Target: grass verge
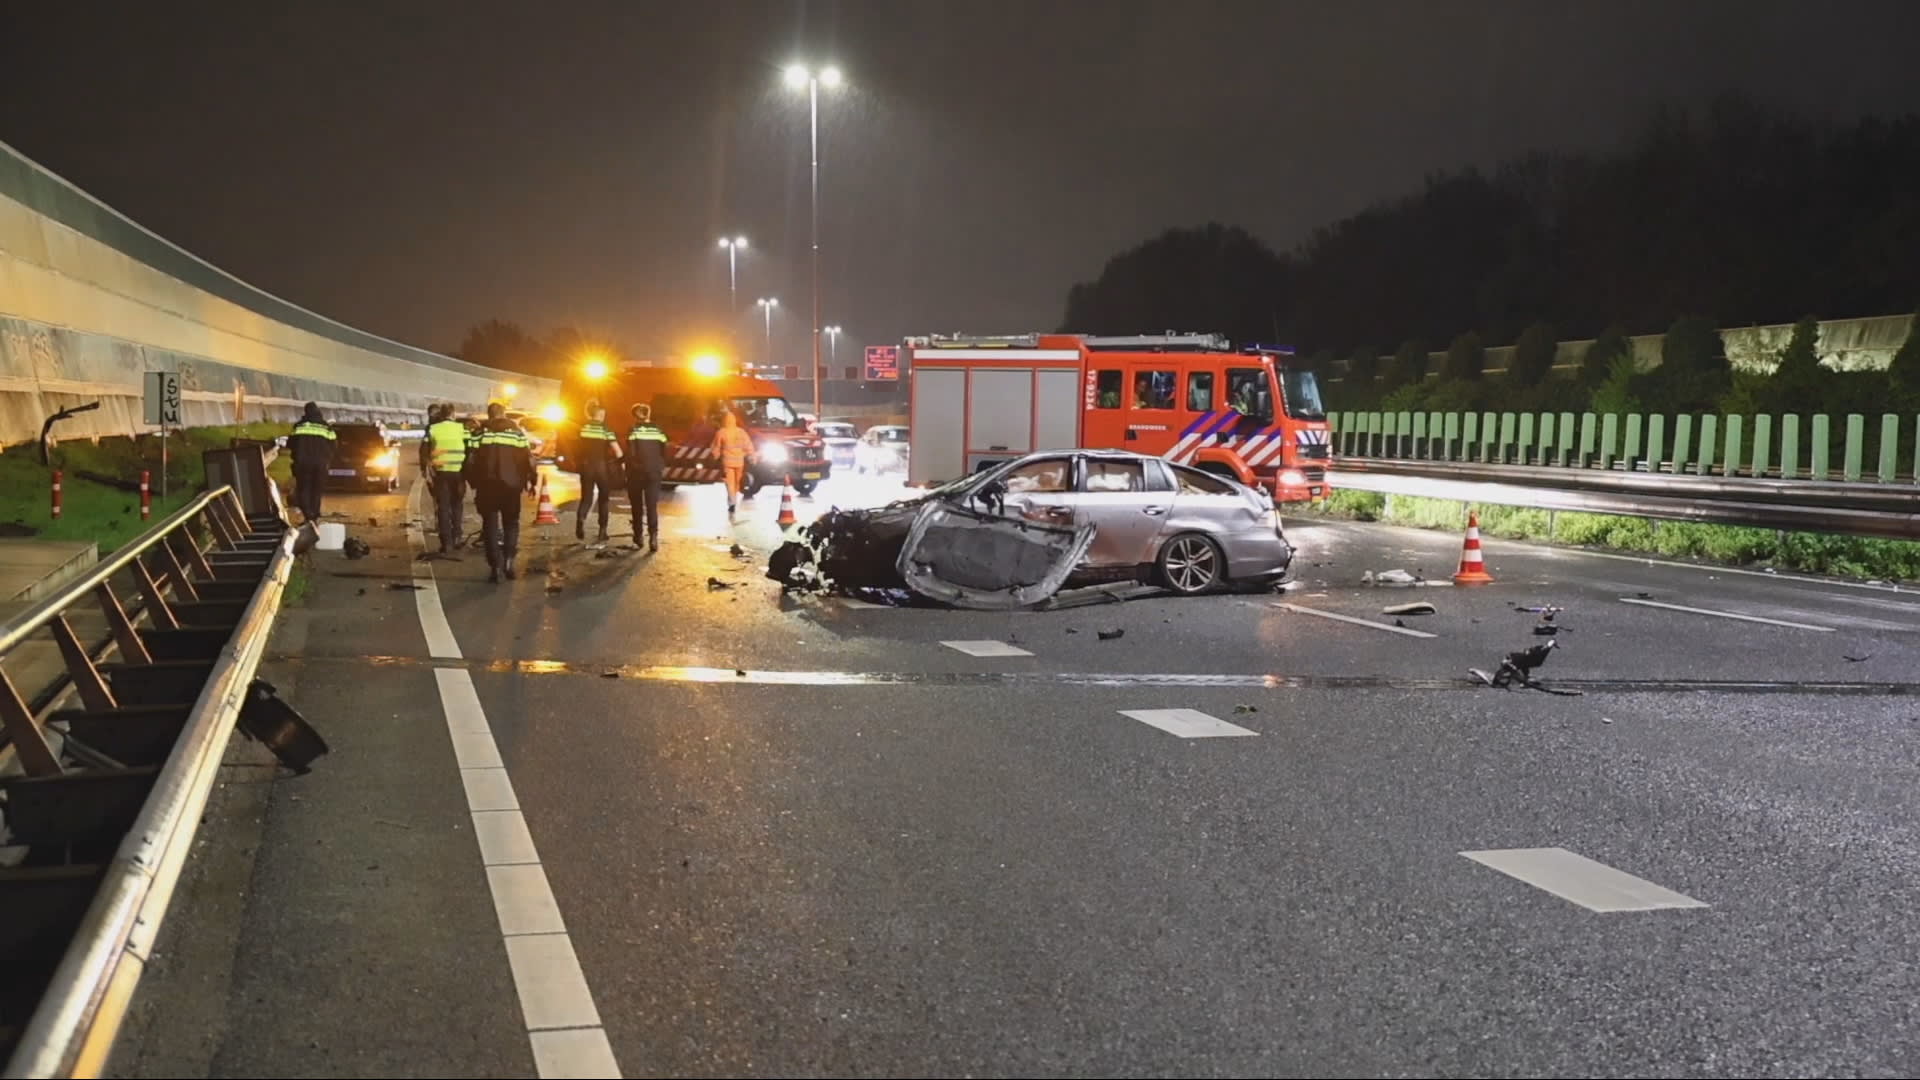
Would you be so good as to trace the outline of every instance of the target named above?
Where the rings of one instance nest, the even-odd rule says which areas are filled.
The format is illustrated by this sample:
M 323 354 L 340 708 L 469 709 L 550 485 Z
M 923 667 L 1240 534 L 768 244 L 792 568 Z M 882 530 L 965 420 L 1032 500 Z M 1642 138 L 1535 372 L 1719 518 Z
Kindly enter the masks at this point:
M 173 431 L 167 439 L 166 496 L 162 496 L 161 441 L 158 435 L 65 441 L 52 447 L 49 466 L 40 463 L 37 444 L 23 444 L 0 451 L 0 521 L 8 535 L 95 541 L 104 555 L 143 531 L 152 522 L 141 522 L 137 485 L 143 469 L 151 473 L 152 521 L 160 520 L 190 500 L 204 485 L 203 451 L 228 447 L 233 438 L 270 439 L 287 433 L 290 425 L 278 421 Z M 62 516 L 56 521 L 51 514 L 51 471 L 62 470 Z M 284 484 L 291 483 L 291 460 L 283 453 L 269 468 L 269 476 Z M 80 476 L 83 471 L 135 485 L 137 490 L 127 491 Z
M 1658 520 L 1625 516 L 1483 504 L 1477 506 L 1482 536 L 1540 542 L 1742 566 L 1762 566 L 1860 579 L 1905 582 L 1920 580 L 1920 542 Z M 1464 529 L 1467 504 L 1454 500 L 1352 491 L 1334 491 L 1317 515 L 1450 531 Z
M 289 576 L 283 591 L 281 604 L 283 608 L 299 607 L 305 603 L 311 592 L 312 580 L 308 557 L 295 558 L 289 572 Z

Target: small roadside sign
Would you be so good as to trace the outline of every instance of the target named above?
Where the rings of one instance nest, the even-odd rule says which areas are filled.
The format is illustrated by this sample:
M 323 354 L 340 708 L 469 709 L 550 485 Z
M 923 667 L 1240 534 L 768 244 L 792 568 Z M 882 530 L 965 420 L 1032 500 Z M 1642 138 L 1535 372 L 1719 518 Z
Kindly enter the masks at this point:
M 182 419 L 180 376 L 174 372 L 146 372 L 144 378 L 144 410 L 146 423 L 166 427 L 180 426 Z

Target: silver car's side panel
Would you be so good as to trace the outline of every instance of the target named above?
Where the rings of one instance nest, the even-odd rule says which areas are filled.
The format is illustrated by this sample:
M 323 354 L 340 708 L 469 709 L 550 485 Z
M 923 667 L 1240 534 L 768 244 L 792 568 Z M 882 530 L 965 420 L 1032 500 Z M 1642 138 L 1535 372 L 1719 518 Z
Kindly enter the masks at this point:
M 983 610 L 1013 610 L 1044 601 L 1058 591 L 1086 554 L 1096 531 L 1090 527 L 1064 528 L 1038 524 L 1017 518 L 976 513 L 937 499 L 924 504 L 903 544 L 895 567 L 909 588 L 924 596 L 959 607 Z

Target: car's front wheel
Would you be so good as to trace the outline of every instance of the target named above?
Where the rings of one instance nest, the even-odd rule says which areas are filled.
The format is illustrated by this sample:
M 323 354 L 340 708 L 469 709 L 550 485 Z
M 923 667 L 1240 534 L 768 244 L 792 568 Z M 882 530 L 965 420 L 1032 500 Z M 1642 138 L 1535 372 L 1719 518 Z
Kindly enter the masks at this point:
M 1210 537 L 1197 533 L 1183 533 L 1172 538 L 1162 548 L 1158 561 L 1159 576 L 1166 587 L 1181 595 L 1200 595 L 1216 589 L 1224 579 L 1224 559 L 1218 546 Z

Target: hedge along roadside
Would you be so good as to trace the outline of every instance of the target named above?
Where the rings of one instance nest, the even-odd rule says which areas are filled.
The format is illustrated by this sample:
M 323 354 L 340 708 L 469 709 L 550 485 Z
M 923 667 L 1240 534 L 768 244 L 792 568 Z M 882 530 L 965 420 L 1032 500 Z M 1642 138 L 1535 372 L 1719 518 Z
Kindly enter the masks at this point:
M 1827 534 L 1667 521 L 1619 515 L 1475 504 L 1483 536 L 1705 561 L 1736 566 L 1755 565 L 1860 579 L 1902 582 L 1920 582 L 1920 542 L 1851 537 Z M 1467 506 L 1460 501 L 1428 497 L 1353 491 L 1334 491 L 1319 510 L 1305 514 L 1456 532 L 1465 525 Z

